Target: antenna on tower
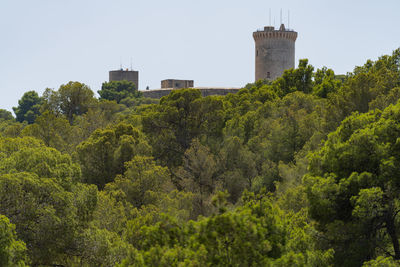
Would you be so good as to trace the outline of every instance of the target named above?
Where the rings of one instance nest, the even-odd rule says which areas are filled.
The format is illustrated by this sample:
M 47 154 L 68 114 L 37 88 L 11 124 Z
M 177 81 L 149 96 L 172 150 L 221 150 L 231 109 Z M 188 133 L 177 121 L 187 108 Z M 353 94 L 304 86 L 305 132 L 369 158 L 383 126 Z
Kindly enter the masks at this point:
M 282 24 L 282 7 L 280 10 L 280 24 Z
M 269 8 L 269 26 L 271 26 L 271 8 Z

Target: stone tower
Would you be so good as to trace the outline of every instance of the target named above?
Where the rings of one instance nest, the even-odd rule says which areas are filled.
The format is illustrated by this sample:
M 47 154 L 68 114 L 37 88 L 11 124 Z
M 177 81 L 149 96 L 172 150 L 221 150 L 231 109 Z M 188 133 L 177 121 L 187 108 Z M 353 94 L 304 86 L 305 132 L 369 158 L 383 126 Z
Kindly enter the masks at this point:
M 122 68 L 119 70 L 109 71 L 109 81 L 119 81 L 126 80 L 132 82 L 136 85 L 136 89 L 139 89 L 139 73 L 138 71 L 128 70 L 129 69 L 123 70 Z
M 281 25 L 278 31 L 273 26 L 264 27 L 264 30 L 259 30 L 253 33 L 253 37 L 255 41 L 255 80 L 266 79 L 273 80 L 281 76 L 286 69 L 295 68 L 295 42 L 297 38 L 297 32 L 285 28 L 284 24 Z

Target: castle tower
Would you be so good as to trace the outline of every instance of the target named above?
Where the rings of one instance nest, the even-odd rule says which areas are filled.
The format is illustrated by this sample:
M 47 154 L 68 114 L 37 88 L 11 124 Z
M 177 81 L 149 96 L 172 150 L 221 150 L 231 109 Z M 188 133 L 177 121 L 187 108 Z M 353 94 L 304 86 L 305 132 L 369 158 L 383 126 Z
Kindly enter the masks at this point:
M 136 89 L 139 89 L 139 73 L 138 71 L 128 70 L 129 69 L 123 70 L 122 68 L 119 70 L 109 71 L 109 81 L 119 81 L 126 80 L 132 82 L 136 85 Z
M 266 79 L 273 80 L 281 76 L 286 69 L 295 68 L 295 42 L 297 38 L 297 32 L 285 28 L 284 24 L 281 24 L 279 30 L 275 30 L 275 28 L 271 26 L 264 27 L 264 30 L 259 30 L 253 33 L 253 37 L 255 41 L 255 80 Z

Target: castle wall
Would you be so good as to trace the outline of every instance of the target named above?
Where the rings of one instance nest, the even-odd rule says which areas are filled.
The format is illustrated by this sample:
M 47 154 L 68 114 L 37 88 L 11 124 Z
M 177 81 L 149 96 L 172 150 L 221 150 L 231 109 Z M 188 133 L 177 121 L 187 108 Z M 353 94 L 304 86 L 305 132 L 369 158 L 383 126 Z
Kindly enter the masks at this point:
M 203 97 L 204 97 L 212 95 L 226 95 L 230 93 L 236 93 L 241 89 L 239 88 L 194 88 L 200 90 Z M 175 89 L 169 88 L 171 89 L 158 89 L 154 90 L 140 91 L 142 92 L 144 97 L 159 99 L 164 96 L 168 95 L 172 90 L 177 90 Z
M 168 79 L 166 80 L 162 80 L 161 83 L 161 88 L 172 88 L 176 89 L 183 88 L 189 88 L 194 87 L 194 81 L 192 80 L 180 80 L 172 79 Z

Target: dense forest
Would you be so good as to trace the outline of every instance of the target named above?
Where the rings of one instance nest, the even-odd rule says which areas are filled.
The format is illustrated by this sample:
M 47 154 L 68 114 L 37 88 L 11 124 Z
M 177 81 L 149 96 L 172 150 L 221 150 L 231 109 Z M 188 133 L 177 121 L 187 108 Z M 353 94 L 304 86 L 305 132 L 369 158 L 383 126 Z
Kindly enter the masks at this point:
M 298 68 L 288 70 L 275 81 L 260 81 L 247 85 L 236 94 L 202 97 L 199 90 L 191 89 L 176 90 L 159 100 L 143 98 L 131 82 L 104 82 L 97 97 L 88 86 L 79 82 L 68 82 L 57 89 L 46 89 L 41 96 L 35 91 L 25 92 L 14 109 L 15 117 L 8 110 L 0 109 L 0 266 L 301 266 L 398 266 L 400 257 L 400 81 L 400 47 L 391 54 L 367 62 L 346 75 L 336 75 L 332 69 L 316 69 L 305 60 L 300 60 Z

